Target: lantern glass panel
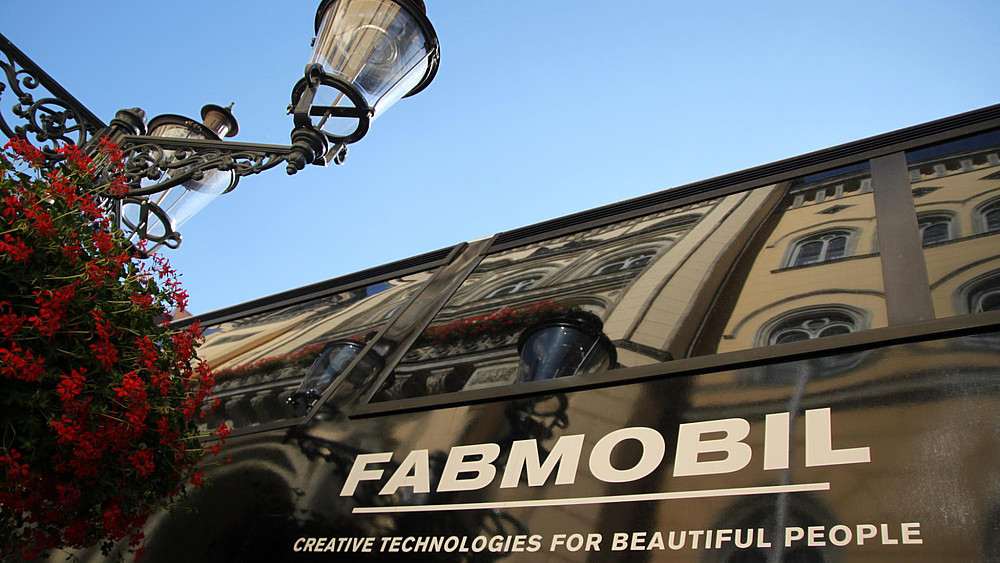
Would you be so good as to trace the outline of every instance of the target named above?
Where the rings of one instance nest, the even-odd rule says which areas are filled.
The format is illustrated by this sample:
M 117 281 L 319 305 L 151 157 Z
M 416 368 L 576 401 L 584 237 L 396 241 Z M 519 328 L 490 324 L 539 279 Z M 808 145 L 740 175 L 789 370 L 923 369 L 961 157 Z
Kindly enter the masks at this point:
M 427 71 L 430 54 L 424 34 L 415 18 L 398 4 L 387 0 L 341 0 L 331 4 L 324 15 L 317 36 L 311 62 L 322 66 L 324 71 L 353 85 L 375 112 L 375 117 L 413 89 Z
M 166 212 L 170 219 L 170 226 L 173 231 L 177 229 L 219 195 L 225 192 L 233 183 L 233 171 L 210 170 L 205 172 L 201 180 L 189 180 L 166 191 L 150 195 L 148 199 Z M 149 136 L 173 138 L 205 139 L 209 137 L 194 127 L 178 123 L 170 122 L 150 128 Z M 151 215 L 148 220 L 147 231 L 154 236 L 161 236 L 166 231 L 160 220 Z M 123 205 L 124 216 L 133 224 L 138 220 L 139 206 L 134 204 Z M 164 150 L 165 156 L 170 157 L 174 151 Z
M 612 363 L 606 339 L 574 326 L 556 324 L 537 330 L 526 339 L 521 355 L 521 360 L 516 381 L 520 383 L 595 372 L 609 369 Z

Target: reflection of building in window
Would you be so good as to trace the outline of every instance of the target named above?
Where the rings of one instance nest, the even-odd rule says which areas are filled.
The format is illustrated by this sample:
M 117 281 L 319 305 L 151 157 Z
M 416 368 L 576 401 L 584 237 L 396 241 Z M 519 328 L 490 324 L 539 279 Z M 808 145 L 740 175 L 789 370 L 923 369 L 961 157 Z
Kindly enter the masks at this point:
M 790 256 L 788 266 L 799 266 L 841 259 L 848 255 L 848 244 L 851 234 L 847 231 L 833 231 L 807 237 L 796 242 Z
M 603 265 L 596 270 L 592 275 L 596 276 L 601 275 L 621 272 L 629 270 L 640 269 L 647 265 L 655 254 L 655 251 L 647 251 L 641 253 L 632 255 Z
M 983 232 L 991 232 L 1000 231 L 1000 199 L 996 199 L 977 209 L 978 219 L 978 225 Z
M 505 285 L 492 291 L 486 295 L 485 299 L 489 299 L 497 297 L 512 295 L 531 288 L 540 278 L 529 278 L 518 281 L 514 283 Z
M 945 215 L 926 215 L 918 218 L 918 227 L 920 232 L 922 244 L 925 247 L 945 242 L 952 239 L 952 223 L 951 218 Z
M 968 313 L 976 313 L 994 311 L 1000 310 L 1000 272 L 995 272 L 987 277 L 971 284 L 968 288 L 963 291 L 964 298 L 963 300 L 968 309 Z
M 801 341 L 849 333 L 863 328 L 863 315 L 848 308 L 835 306 L 796 311 L 783 315 L 763 326 L 758 345 L 770 345 Z

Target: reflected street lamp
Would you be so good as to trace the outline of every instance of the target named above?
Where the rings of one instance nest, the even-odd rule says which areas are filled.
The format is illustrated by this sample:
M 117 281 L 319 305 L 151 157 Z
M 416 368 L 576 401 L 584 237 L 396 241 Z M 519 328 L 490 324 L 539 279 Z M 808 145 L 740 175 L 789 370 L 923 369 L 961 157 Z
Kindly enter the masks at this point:
M 62 160 L 55 150 L 62 144 L 76 144 L 93 155 L 99 138 L 107 137 L 124 151 L 124 174 L 129 189 L 124 196 L 106 195 L 106 202 L 116 222 L 130 237 L 147 240 L 155 246 L 177 247 L 181 241 L 177 228 L 217 196 L 233 190 L 241 177 L 258 173 L 284 163 L 290 175 L 310 164 L 342 163 L 349 145 L 365 136 L 372 121 L 402 97 L 414 95 L 429 85 L 438 68 L 440 53 L 438 41 L 421 0 L 322 0 L 317 11 L 313 54 L 301 80 L 294 85 L 288 112 L 294 117 L 290 146 L 222 141 L 221 137 L 235 135 L 239 128 L 230 108 L 213 105 L 203 107 L 201 123 L 176 115 L 161 115 L 150 120 L 147 129 L 144 112 L 138 108 L 121 110 L 107 126 L 6 38 L 0 34 L 0 65 L 6 81 L 0 75 L 0 97 L 8 90 L 12 95 L 11 120 L 0 113 L 0 129 L 8 138 L 19 137 L 38 142 L 51 167 Z M 106 168 L 97 172 L 99 176 L 112 173 Z
M 591 312 L 579 311 L 539 322 L 526 328 L 518 338 L 518 350 L 520 359 L 516 382 L 522 383 L 597 372 L 614 368 L 617 363 L 617 352 L 610 340 L 604 333 L 602 320 Z

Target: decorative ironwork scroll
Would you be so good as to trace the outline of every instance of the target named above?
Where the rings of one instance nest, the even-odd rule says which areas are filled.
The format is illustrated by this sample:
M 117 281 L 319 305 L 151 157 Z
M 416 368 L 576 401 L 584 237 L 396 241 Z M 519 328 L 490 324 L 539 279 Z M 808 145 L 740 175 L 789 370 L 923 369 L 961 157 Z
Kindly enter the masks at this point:
M 124 153 L 124 175 L 130 186 L 128 196 L 138 197 L 157 193 L 191 180 L 200 180 L 208 173 L 217 170 L 235 172 L 233 181 L 226 191 L 230 191 L 235 187 L 239 177 L 256 174 L 285 162 L 294 149 L 288 146 L 242 143 L 223 141 L 126 135 L 117 142 Z
M 0 129 L 8 138 L 21 137 L 40 144 L 42 149 L 49 158 L 55 158 L 55 151 L 61 144 L 74 144 L 82 146 L 106 125 L 0 33 L 0 68 L 3 72 L 0 78 L 0 102 L 15 101 L 14 105 L 10 107 L 10 122 L 4 112 L 0 112 Z M 13 97 L 2 99 L 8 88 Z

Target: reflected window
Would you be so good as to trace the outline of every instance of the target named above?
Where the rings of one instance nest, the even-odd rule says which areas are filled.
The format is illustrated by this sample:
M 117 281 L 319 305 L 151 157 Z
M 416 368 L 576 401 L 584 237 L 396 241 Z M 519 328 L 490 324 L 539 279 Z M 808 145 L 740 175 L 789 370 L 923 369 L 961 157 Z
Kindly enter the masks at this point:
M 505 285 L 492 291 L 484 297 L 485 299 L 489 299 L 498 297 L 507 296 L 522 292 L 532 287 L 541 278 L 529 278 L 518 281 L 514 283 Z
M 842 259 L 848 255 L 847 250 L 851 234 L 847 231 L 832 231 L 808 237 L 797 242 L 793 248 L 788 266 L 794 267 Z
M 982 284 L 996 274 L 982 271 L 984 266 L 995 262 L 997 255 L 996 235 L 1000 233 L 1000 130 L 993 130 L 906 152 L 911 186 L 916 197 L 922 191 L 933 191 L 917 208 L 923 211 L 917 216 L 922 238 L 929 288 L 937 319 L 989 310 L 992 300 Z M 935 246 L 944 241 L 948 242 L 946 250 Z M 950 225 L 945 224 L 945 217 L 950 218 Z
M 952 223 L 951 218 L 945 215 L 927 215 L 918 218 L 918 226 L 921 236 L 922 246 L 926 247 L 942 243 L 952 239 Z
M 621 272 L 631 270 L 640 269 L 648 265 L 655 253 L 655 251 L 650 250 L 608 263 L 598 268 L 593 274 L 595 276 Z
M 976 313 L 994 311 L 1000 310 L 1000 273 L 997 273 L 983 281 L 977 283 L 970 288 L 967 294 L 966 300 L 968 307 L 969 313 Z
M 761 338 L 761 344 L 769 345 L 782 344 L 850 333 L 860 329 L 861 325 L 859 315 L 844 309 L 830 308 L 828 309 L 814 309 L 786 315 L 771 323 L 765 328 L 765 338 Z
M 993 201 L 979 209 L 979 223 L 984 232 L 993 232 L 1000 231 L 1000 199 Z

